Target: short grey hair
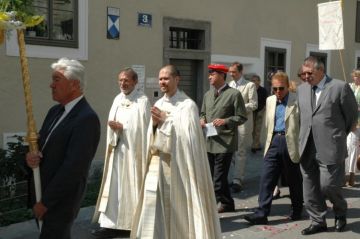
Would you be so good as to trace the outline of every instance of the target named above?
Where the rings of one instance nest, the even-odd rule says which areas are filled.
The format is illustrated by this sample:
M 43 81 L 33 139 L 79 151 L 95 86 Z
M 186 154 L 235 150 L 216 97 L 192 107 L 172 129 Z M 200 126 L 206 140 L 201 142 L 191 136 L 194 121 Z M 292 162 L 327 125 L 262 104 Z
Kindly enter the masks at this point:
M 304 61 L 303 65 L 309 65 L 309 64 L 314 66 L 314 68 L 318 70 L 323 69 L 321 70 L 325 71 L 325 66 L 323 62 L 318 58 L 314 56 L 311 56 L 307 57 Z
M 130 67 L 127 67 L 123 69 L 119 72 L 118 76 L 119 75 L 123 73 L 128 74 L 129 74 L 131 78 L 135 81 L 138 81 L 138 75 L 136 71 Z
M 85 80 L 84 76 L 85 72 L 84 73 L 85 68 L 79 61 L 72 59 L 64 58 L 60 58 L 59 60 L 51 65 L 51 68 L 55 71 L 63 71 L 63 75 L 69 80 L 79 80 L 80 84 L 80 89 L 83 90 L 85 86 Z

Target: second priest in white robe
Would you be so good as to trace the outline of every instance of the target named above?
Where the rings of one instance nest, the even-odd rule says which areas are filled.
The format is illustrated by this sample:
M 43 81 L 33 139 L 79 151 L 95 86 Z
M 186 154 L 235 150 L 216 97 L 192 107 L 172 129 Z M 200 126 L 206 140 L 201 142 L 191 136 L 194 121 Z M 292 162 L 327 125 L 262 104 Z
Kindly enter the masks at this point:
M 148 139 L 149 143 L 148 152 L 149 165 L 134 221 L 131 238 L 182 239 L 215 239 L 220 238 L 220 226 L 216 208 L 216 204 L 207 156 L 205 142 L 198 115 L 197 105 L 181 91 L 177 91 L 175 95 L 169 98 L 165 96 L 156 102 L 155 106 L 166 113 L 167 117 L 162 126 L 153 131 L 151 119 L 148 131 Z
M 108 126 L 107 129 L 107 146 L 102 183 L 97 204 L 93 221 L 98 221 L 101 228 L 105 228 L 127 230 L 131 230 L 132 221 L 133 217 L 139 197 L 141 186 L 145 172 L 146 160 L 145 161 L 146 151 L 146 133 L 150 118 L 150 103 L 148 99 L 140 89 L 135 88 L 131 93 L 127 95 L 121 93 L 115 98 L 109 114 L 109 120 L 120 122 L 124 126 L 121 132 L 113 130 Z

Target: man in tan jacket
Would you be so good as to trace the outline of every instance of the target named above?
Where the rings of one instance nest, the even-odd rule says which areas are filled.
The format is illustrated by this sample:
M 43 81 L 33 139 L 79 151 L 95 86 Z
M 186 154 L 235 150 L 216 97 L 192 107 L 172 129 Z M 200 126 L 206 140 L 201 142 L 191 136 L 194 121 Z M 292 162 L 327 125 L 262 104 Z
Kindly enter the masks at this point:
M 253 125 L 253 111 L 257 109 L 258 105 L 257 91 L 256 86 L 254 83 L 247 80 L 243 77 L 243 65 L 238 62 L 233 62 L 229 68 L 229 73 L 232 79 L 232 80 L 229 84 L 229 86 L 239 91 L 241 94 L 245 105 L 247 121 L 243 124 L 238 126 L 237 130 L 238 132 L 238 141 L 237 148 L 233 155 L 232 163 L 230 173 L 230 178 L 232 181 L 232 187 L 231 187 L 233 194 L 241 191 L 243 187 L 245 174 L 246 152 L 249 147 L 250 149 L 252 135 Z
M 287 74 L 283 72 L 277 72 L 272 77 L 272 87 L 274 95 L 267 98 L 266 107 L 266 118 L 265 125 L 267 129 L 267 135 L 265 147 L 265 152 L 261 177 L 260 181 L 259 200 L 259 205 L 254 214 L 245 216 L 244 219 L 253 224 L 267 224 L 272 202 L 272 194 L 275 187 L 281 174 L 284 175 L 289 187 L 292 209 L 289 218 L 294 221 L 301 219 L 301 214 L 303 205 L 302 180 L 299 164 L 298 139 L 299 131 L 299 118 L 300 116 L 295 94 L 289 91 L 289 82 Z

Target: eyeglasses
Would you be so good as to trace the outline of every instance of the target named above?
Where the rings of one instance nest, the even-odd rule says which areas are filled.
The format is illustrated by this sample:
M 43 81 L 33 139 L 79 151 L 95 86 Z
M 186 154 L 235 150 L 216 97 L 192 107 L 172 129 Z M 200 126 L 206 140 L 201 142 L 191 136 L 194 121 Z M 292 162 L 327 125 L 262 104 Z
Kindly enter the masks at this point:
M 310 75 L 308 76 L 310 76 L 314 73 L 312 72 L 303 72 L 299 75 L 302 76 Z
M 274 92 L 279 91 L 277 90 L 282 91 L 286 88 L 284 87 L 274 87 L 272 88 Z

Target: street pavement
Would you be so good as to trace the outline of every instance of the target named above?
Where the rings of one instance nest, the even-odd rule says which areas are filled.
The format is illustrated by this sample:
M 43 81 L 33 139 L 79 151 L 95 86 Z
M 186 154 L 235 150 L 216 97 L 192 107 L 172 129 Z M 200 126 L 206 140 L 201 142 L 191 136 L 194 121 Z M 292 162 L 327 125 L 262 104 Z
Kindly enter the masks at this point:
M 245 189 L 241 192 L 233 195 L 235 200 L 236 210 L 234 213 L 225 213 L 219 215 L 220 219 L 223 239 L 263 239 L 267 238 L 278 239 L 296 239 L 300 238 L 317 239 L 338 239 L 342 238 L 351 239 L 358 239 L 360 235 L 360 222 L 358 219 L 360 215 L 360 189 L 359 185 L 360 179 L 360 175 L 356 177 L 358 184 L 353 188 L 344 187 L 343 191 L 348 203 L 348 225 L 345 231 L 340 233 L 334 231 L 334 215 L 330 208 L 327 216 L 328 232 L 320 233 L 314 235 L 304 236 L 301 235 L 301 230 L 309 226 L 310 221 L 308 220 L 305 212 L 302 220 L 294 222 L 287 219 L 290 208 L 290 201 L 287 188 L 281 188 L 281 198 L 273 201 L 273 204 L 268 225 L 261 225 L 251 226 L 243 219 L 244 215 L 250 214 L 257 205 L 257 200 L 259 184 L 259 176 L 261 171 L 262 161 L 262 153 L 258 152 L 255 154 L 249 152 L 246 168 Z M 33 220 L 0 228 L 0 239 L 37 239 L 39 234 Z M 90 221 L 95 207 L 82 208 L 73 228 L 72 239 L 96 239 L 91 234 L 91 230 L 98 228 L 98 224 L 91 224 Z M 125 234 L 119 238 L 129 238 L 129 234 Z M 331 203 L 327 204 L 331 209 Z

